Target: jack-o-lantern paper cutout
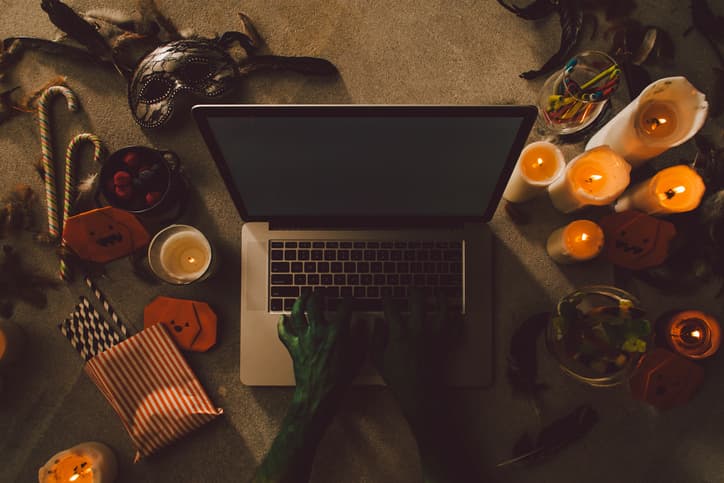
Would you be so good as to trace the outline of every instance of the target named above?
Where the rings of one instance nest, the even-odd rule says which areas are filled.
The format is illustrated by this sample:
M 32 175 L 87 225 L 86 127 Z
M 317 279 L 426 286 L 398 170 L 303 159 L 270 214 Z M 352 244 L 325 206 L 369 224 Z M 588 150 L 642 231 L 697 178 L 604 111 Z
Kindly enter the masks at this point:
M 144 329 L 157 324 L 163 324 L 180 348 L 191 351 L 204 352 L 215 345 L 217 334 L 217 316 L 207 303 L 191 300 L 159 296 L 144 309 Z
M 605 239 L 605 254 L 609 261 L 616 265 L 633 270 L 639 270 L 660 265 L 667 259 L 670 251 L 670 244 L 676 235 L 676 228 L 672 223 L 653 217 L 641 212 L 631 210 L 606 216 L 600 220 L 600 225 L 604 231 Z
M 644 401 L 662 410 L 685 404 L 692 398 L 704 379 L 704 369 L 699 365 L 677 354 L 661 348 L 658 348 L 646 355 L 640 366 L 630 379 L 630 385 L 632 396 L 636 399 Z
M 112 207 L 104 207 L 79 214 L 68 218 L 63 231 L 63 241 L 80 259 L 100 263 L 106 263 L 130 254 L 149 243 L 150 237 L 147 231 L 134 215 L 125 211 Z

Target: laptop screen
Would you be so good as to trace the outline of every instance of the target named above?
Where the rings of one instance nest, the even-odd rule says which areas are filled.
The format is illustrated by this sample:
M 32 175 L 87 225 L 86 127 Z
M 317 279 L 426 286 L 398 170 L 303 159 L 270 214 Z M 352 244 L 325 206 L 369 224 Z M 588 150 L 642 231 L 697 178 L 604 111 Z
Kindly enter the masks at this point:
M 512 166 L 519 153 L 531 123 L 529 109 L 516 108 L 512 111 L 499 108 L 398 108 L 393 111 L 387 106 L 340 106 L 295 106 L 259 106 L 253 109 L 229 116 L 227 111 L 210 111 L 205 117 L 208 128 L 205 136 L 217 158 L 221 157 L 227 184 L 239 197 L 249 219 L 265 219 L 303 217 L 393 217 L 432 218 L 446 217 L 483 218 L 497 203 Z

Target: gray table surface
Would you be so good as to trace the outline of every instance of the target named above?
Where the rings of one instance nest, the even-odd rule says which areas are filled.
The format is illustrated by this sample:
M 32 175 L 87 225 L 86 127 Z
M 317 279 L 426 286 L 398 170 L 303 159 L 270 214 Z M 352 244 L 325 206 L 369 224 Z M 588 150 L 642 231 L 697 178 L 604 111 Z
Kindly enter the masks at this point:
M 274 438 L 291 396 L 291 388 L 246 388 L 239 383 L 239 236 L 242 223 L 192 121 L 170 131 L 144 131 L 134 124 L 127 109 L 124 80 L 114 72 L 32 52 L 24 57 L 7 84 L 32 90 L 58 74 L 66 75 L 84 110 L 70 115 L 59 102 L 52 107 L 58 151 L 77 132 L 90 131 L 100 136 L 111 150 L 135 143 L 178 151 L 193 185 L 190 207 L 182 221 L 199 226 L 213 241 L 225 263 L 214 278 L 198 286 L 183 288 L 149 284 L 133 276 L 128 261 L 113 262 L 100 284 L 123 317 L 140 327 L 143 307 L 157 295 L 206 299 L 220 315 L 219 344 L 207 354 L 188 354 L 188 360 L 214 402 L 226 410 L 222 418 L 155 456 L 132 465 L 133 448 L 116 414 L 82 371 L 82 362 L 55 327 L 71 309 L 82 288 L 79 284 L 49 292 L 49 307 L 41 311 L 19 304 L 13 320 L 25 327 L 30 342 L 21 365 L 6 376 L 6 391 L 0 398 L 0 482 L 31 482 L 39 468 L 53 453 L 87 440 L 101 440 L 114 448 L 119 460 L 121 482 L 162 482 L 238 481 L 249 478 Z M 165 0 L 159 5 L 177 24 L 206 36 L 238 28 L 236 12 L 242 8 L 255 22 L 270 51 L 278 54 L 323 56 L 337 64 L 342 75 L 336 80 L 311 79 L 293 75 L 258 75 L 245 81 L 231 100 L 254 103 L 368 103 L 473 104 L 534 103 L 542 81 L 519 80 L 517 73 L 540 65 L 557 48 L 559 32 L 557 17 L 531 23 L 519 20 L 491 0 L 444 2 L 437 0 L 387 2 L 330 0 L 264 2 Z M 522 207 L 535 221 L 527 226 L 514 226 L 500 206 L 490 225 L 495 235 L 495 384 L 491 389 L 462 391 L 452 394 L 455 411 L 445 416 L 475 456 L 469 463 L 501 481 L 532 482 L 707 482 L 724 481 L 722 415 L 724 389 L 718 372 L 724 363 L 719 355 L 710 362 L 702 390 L 689 405 L 662 413 L 631 399 L 626 388 L 592 389 L 565 377 L 550 357 L 541 355 L 541 376 L 551 387 L 544 397 L 543 421 L 559 417 L 581 402 L 591 402 L 600 414 L 600 422 L 585 439 L 541 465 L 494 471 L 495 463 L 507 458 L 522 430 L 539 428 L 539 421 L 527 401 L 514 398 L 505 377 L 506 351 L 513 329 L 530 314 L 546 309 L 575 286 L 592 283 L 612 283 L 612 270 L 603 260 L 560 268 L 546 256 L 543 246 L 549 232 L 573 218 L 559 214 L 544 199 Z M 415 442 L 390 393 L 385 388 L 354 388 L 328 430 L 316 455 L 313 482 L 404 482 L 421 480 Z M 652 70 L 654 77 L 684 74 L 701 90 L 712 91 L 714 56 L 699 34 L 681 35 L 690 24 L 689 2 L 638 0 L 637 19 L 669 29 L 677 43 L 675 63 Z M 43 186 L 31 166 L 40 156 L 36 117 L 24 114 L 0 126 L 0 187 L 4 193 L 17 183 L 29 183 L 40 195 Z M 36 1 L 0 0 L 0 38 L 18 34 L 52 37 L 55 32 Z M 636 282 L 630 286 L 654 316 L 672 307 L 700 308 L 722 317 L 721 300 L 715 298 L 717 287 L 709 287 L 691 299 L 665 296 Z M 51 276 L 58 266 L 53 249 L 34 244 L 29 233 L 9 239 L 32 269 Z M 130 12 L 134 2 L 74 0 L 68 3 L 81 11 L 104 6 Z M 606 47 L 600 36 L 584 40 L 584 47 Z M 675 158 L 691 156 L 690 146 L 666 154 Z M 580 144 L 564 147 L 568 159 L 581 150 Z M 705 128 L 721 137 L 721 119 Z M 87 173 L 97 168 L 85 159 L 80 170 Z M 43 206 L 37 207 L 40 229 L 44 227 Z M 621 94 L 613 105 L 619 110 L 626 98 Z

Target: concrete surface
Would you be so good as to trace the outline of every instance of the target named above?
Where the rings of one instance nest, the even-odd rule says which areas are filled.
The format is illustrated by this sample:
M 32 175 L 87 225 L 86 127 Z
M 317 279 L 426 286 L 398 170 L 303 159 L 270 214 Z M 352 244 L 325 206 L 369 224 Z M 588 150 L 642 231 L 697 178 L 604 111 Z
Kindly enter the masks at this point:
M 58 151 L 76 132 L 93 131 L 112 149 L 139 143 L 178 151 L 194 185 L 191 206 L 183 221 L 201 227 L 220 250 L 224 265 L 214 278 L 192 289 L 149 284 L 133 276 L 128 261 L 113 262 L 100 285 L 123 316 L 140 327 L 143 307 L 158 294 L 207 300 L 220 315 L 219 345 L 209 353 L 187 357 L 214 402 L 225 409 L 225 416 L 158 455 L 132 465 L 133 448 L 118 418 L 83 372 L 80 359 L 55 327 L 70 311 L 83 287 L 77 285 L 49 292 L 50 306 L 42 312 L 19 304 L 14 320 L 24 326 L 31 341 L 22 364 L 6 376 L 6 391 L 0 398 L 0 482 L 34 482 L 37 469 L 55 452 L 87 440 L 102 440 L 114 448 L 120 463 L 120 482 L 214 482 L 247 480 L 274 438 L 292 390 L 242 387 L 239 381 L 239 236 L 241 223 L 192 121 L 170 131 L 144 131 L 134 124 L 126 106 L 125 83 L 117 73 L 41 54 L 27 54 L 8 81 L 30 90 L 63 73 L 81 100 L 83 112 L 69 115 L 60 102 L 52 107 Z M 480 104 L 533 103 L 542 81 L 519 80 L 517 73 L 541 65 L 557 47 L 559 32 L 557 17 L 531 23 L 517 19 L 492 0 L 354 1 L 343 0 L 208 2 L 159 0 L 160 6 L 178 25 L 208 35 L 238 28 L 236 12 L 243 9 L 255 22 L 271 53 L 325 56 L 338 66 L 342 76 L 336 80 L 315 80 L 292 75 L 259 75 L 244 82 L 232 99 L 252 103 L 422 103 Z M 514 226 L 500 208 L 491 223 L 495 236 L 496 384 L 489 390 L 462 391 L 453 395 L 456 410 L 447 416 L 476 457 L 469 464 L 501 482 L 724 482 L 724 477 L 722 354 L 709 361 L 706 381 L 699 395 L 689 405 L 662 414 L 631 399 L 625 388 L 601 390 L 585 387 L 565 377 L 550 358 L 541 354 L 541 376 L 552 388 L 545 396 L 544 422 L 559 417 L 579 403 L 591 402 L 602 419 L 587 437 L 544 464 L 495 471 L 494 464 L 507 458 L 521 431 L 539 427 L 529 403 L 513 397 L 505 377 L 505 358 L 511 332 L 528 314 L 548 308 L 575 285 L 612 282 L 611 268 L 601 261 L 567 267 L 556 266 L 545 254 L 543 244 L 549 232 L 569 220 L 544 201 L 522 207 L 536 219 L 528 226 Z M 355 388 L 326 434 L 317 455 L 312 480 L 316 482 L 413 482 L 421 479 L 414 441 L 389 392 L 380 388 Z M 705 92 L 713 88 L 710 67 L 716 60 L 698 33 L 682 37 L 690 22 L 688 2 L 638 0 L 637 18 L 669 29 L 678 42 L 674 65 L 653 70 L 655 78 L 682 73 Z M 23 114 L 0 126 L 0 192 L 24 181 L 41 193 L 42 185 L 31 166 L 40 155 L 36 118 Z M 36 1 L 0 0 L 0 38 L 17 34 L 52 37 L 55 31 Z M 631 284 L 654 316 L 670 307 L 696 307 L 724 316 L 715 286 L 691 299 L 664 297 L 642 284 Z M 28 265 L 49 276 L 57 269 L 53 249 L 34 244 L 29 233 L 6 240 L 18 248 Z M 132 10 L 132 0 L 73 0 L 68 2 L 80 11 L 101 6 Z M 583 47 L 604 46 L 600 39 L 584 41 Z M 690 146 L 667 155 L 691 156 Z M 565 146 L 569 160 L 581 146 Z M 97 169 L 84 159 L 83 173 Z M 614 107 L 621 108 L 626 92 L 618 96 Z M 721 133 L 721 121 L 706 128 Z M 44 227 L 43 208 L 38 207 L 40 226 Z

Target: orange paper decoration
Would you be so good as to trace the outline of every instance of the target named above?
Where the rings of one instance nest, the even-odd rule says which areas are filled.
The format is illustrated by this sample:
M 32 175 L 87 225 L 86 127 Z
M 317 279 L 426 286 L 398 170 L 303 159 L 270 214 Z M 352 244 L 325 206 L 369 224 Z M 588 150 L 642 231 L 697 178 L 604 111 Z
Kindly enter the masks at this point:
M 217 316 L 207 303 L 191 300 L 159 296 L 144 309 L 144 329 L 157 324 L 163 324 L 174 339 L 178 346 L 189 351 L 205 352 L 215 345 L 217 336 Z
M 640 366 L 630 380 L 630 386 L 633 397 L 646 402 L 662 410 L 682 405 L 690 400 L 704 379 L 704 371 L 702 367 L 691 361 L 665 349 L 657 348 L 645 357 Z
M 665 338 L 669 346 L 680 355 L 693 359 L 702 359 L 710 356 L 718 351 L 721 341 L 721 328 L 714 317 L 697 310 L 686 310 L 673 315 L 666 326 Z
M 671 223 L 648 215 L 641 212 L 631 210 L 606 216 L 599 221 L 605 235 L 605 252 L 607 257 L 613 264 L 633 270 L 639 270 L 660 265 L 666 260 L 669 254 L 670 244 L 676 234 L 675 226 Z
M 84 260 L 100 263 L 106 263 L 130 254 L 149 243 L 150 237 L 147 231 L 134 215 L 123 210 L 112 207 L 105 207 L 78 214 L 67 219 L 63 233 L 63 241 L 78 257 Z

